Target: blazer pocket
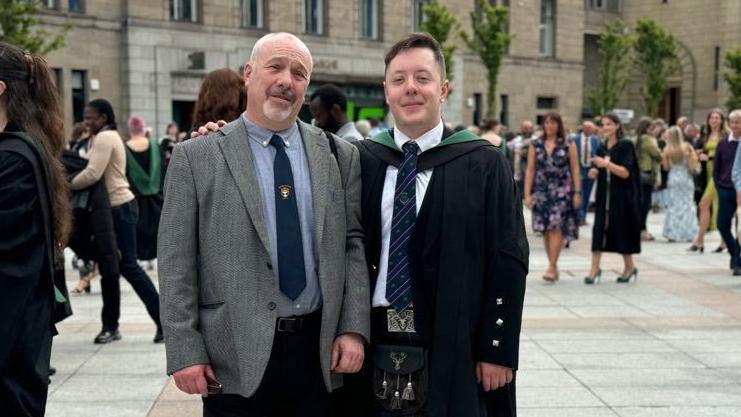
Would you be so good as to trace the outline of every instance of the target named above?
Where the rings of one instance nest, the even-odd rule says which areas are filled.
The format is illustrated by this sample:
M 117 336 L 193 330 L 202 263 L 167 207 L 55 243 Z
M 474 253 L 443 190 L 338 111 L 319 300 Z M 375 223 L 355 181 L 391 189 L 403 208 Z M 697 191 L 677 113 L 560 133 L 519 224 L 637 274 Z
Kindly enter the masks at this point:
M 213 309 L 217 308 L 225 303 L 224 301 L 210 301 L 208 302 L 199 302 L 199 309 Z
M 333 201 L 336 202 L 343 202 L 344 204 L 345 198 L 345 190 L 334 190 L 333 193 Z

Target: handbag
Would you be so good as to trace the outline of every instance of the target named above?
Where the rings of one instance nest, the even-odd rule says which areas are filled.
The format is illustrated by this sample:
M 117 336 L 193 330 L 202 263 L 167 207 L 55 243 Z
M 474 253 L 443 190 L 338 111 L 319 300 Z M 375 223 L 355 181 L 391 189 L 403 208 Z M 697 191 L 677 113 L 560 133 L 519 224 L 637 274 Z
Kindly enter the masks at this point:
M 372 354 L 373 372 L 373 389 L 377 402 L 386 410 L 402 416 L 418 413 L 424 406 L 427 398 L 428 386 L 427 351 L 422 347 L 381 344 L 376 344 L 373 348 Z

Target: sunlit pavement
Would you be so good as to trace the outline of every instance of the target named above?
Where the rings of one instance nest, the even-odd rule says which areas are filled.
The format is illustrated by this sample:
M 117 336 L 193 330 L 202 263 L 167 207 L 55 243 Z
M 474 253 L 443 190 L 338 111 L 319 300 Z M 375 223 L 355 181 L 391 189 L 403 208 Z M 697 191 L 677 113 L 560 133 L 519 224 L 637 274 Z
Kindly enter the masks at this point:
M 607 253 L 603 258 L 603 282 L 589 287 L 582 282 L 590 267 L 591 226 L 581 227 L 581 238 L 561 253 L 560 280 L 553 285 L 540 279 L 547 265 L 541 238 L 530 233 L 531 254 L 518 377 L 518 410 L 521 417 L 598 417 L 741 416 L 741 277 L 732 277 L 728 267 L 728 255 L 708 253 L 720 243 L 717 232 L 707 235 L 705 255 L 685 253 L 688 243 L 667 243 L 661 236 L 663 215 L 651 214 L 649 228 L 658 240 L 643 243 L 643 253 L 635 258 L 640 272 L 638 282 L 618 285 L 614 280 L 623 270 L 620 256 Z M 52 361 L 58 372 L 51 380 L 47 417 L 201 416 L 200 398 L 180 393 L 165 373 L 164 346 L 151 343 L 155 328 L 130 286 L 122 278 L 122 340 L 104 346 L 91 343 L 100 328 L 99 318 L 101 303 L 99 279 L 93 282 L 93 294 L 72 296 L 75 315 L 58 325 L 60 334 L 55 338 Z M 77 273 L 68 267 L 68 287 L 76 285 Z M 155 281 L 157 272 L 148 270 Z

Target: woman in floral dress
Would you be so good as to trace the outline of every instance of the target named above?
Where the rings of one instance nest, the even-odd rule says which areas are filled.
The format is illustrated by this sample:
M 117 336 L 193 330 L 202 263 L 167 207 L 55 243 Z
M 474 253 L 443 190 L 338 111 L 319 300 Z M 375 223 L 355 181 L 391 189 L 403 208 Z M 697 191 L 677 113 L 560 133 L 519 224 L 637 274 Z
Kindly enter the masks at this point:
M 558 280 L 559 276 L 557 264 L 564 239 L 569 242 L 578 238 L 577 211 L 581 204 L 581 180 L 576 145 L 565 134 L 562 119 L 558 113 L 552 112 L 544 117 L 544 134 L 532 142 L 528 150 L 528 159 L 524 192 L 526 206 L 532 210 L 532 227 L 534 231 L 543 233 L 549 265 L 543 279 L 550 282 Z

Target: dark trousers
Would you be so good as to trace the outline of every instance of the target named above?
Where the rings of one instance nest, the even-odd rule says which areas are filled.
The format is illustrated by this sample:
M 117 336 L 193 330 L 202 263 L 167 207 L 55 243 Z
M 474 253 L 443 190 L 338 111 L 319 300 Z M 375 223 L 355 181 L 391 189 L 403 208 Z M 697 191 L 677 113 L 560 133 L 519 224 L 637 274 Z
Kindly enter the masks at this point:
M 640 204 L 641 226 L 641 230 L 647 230 L 647 217 L 650 211 L 651 207 L 653 190 L 654 186 L 652 185 L 641 185 L 641 199 Z
M 592 188 L 594 181 L 588 177 L 588 170 L 583 170 L 581 175 L 582 193 L 582 203 L 580 208 L 578 212 L 578 219 L 579 223 L 583 223 L 586 221 L 586 217 L 589 204 L 589 200 Z
M 52 327 L 47 323 L 40 322 L 25 325 L 24 328 L 28 330 L 22 334 L 6 363 L 0 365 L 0 415 L 18 417 L 44 417 L 48 391 L 49 372 L 52 341 Z
M 119 267 L 121 274 L 128 281 L 144 304 L 150 316 L 158 327 L 160 327 L 159 306 L 159 297 L 157 291 L 150 278 L 137 262 L 137 238 L 136 231 L 138 220 L 138 207 L 136 201 L 132 201 L 111 209 L 118 248 L 121 256 Z M 114 330 L 118 328 L 120 313 L 120 284 L 118 276 L 103 276 L 101 280 L 103 303 L 102 316 L 103 328 L 107 330 Z
M 321 322 L 321 311 L 306 315 L 303 327 L 295 332 L 281 332 L 276 329 L 271 355 L 260 385 L 252 397 L 247 398 L 236 394 L 224 394 L 210 395 L 203 399 L 203 417 L 324 417 L 329 415 L 329 395 L 323 377 L 320 362 L 319 342 Z
M 717 227 L 728 249 L 731 259 L 730 267 L 733 268 L 741 267 L 741 259 L 739 255 L 740 250 L 738 242 L 731 232 L 732 220 L 736 213 L 737 206 L 736 197 L 736 190 L 722 187 L 717 187 L 719 201 L 719 205 L 717 219 Z

